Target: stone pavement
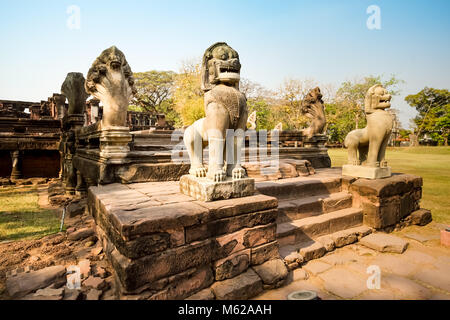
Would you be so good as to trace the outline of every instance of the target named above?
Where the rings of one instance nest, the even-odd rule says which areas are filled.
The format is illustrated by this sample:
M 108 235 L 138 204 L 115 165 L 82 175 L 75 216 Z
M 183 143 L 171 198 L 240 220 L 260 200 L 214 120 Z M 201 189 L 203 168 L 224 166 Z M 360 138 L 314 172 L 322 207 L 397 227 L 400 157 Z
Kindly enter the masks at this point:
M 398 299 L 415 299 L 450 300 L 450 249 L 440 245 L 437 235 L 442 226 L 433 222 L 425 227 L 412 226 L 391 234 L 409 243 L 406 250 L 402 253 L 380 252 L 364 246 L 359 242 L 333 251 L 319 259 L 310 261 L 289 274 L 287 283 L 280 288 L 264 292 L 254 299 L 266 299 L 281 300 L 286 299 L 289 293 L 299 290 L 312 290 L 317 292 L 320 299 L 367 299 L 372 300 L 385 299 L 389 300 Z M 369 289 L 368 284 L 375 284 L 374 270 L 380 269 L 379 288 Z

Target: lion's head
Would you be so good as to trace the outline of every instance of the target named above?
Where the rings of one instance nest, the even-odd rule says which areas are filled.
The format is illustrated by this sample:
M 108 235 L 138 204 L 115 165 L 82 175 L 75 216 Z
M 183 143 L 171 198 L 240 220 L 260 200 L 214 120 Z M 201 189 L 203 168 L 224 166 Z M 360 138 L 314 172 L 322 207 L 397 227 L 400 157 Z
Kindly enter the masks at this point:
M 377 109 L 381 109 L 383 110 L 391 107 L 391 102 L 390 104 L 391 96 L 387 90 L 380 84 L 376 84 L 369 89 L 365 97 L 365 110 L 366 114 L 372 113 Z
M 218 42 L 209 47 L 204 54 L 202 62 L 202 90 L 206 92 L 210 90 L 215 86 L 219 84 L 223 84 L 234 87 L 238 89 L 240 78 L 240 72 L 241 66 L 238 53 L 224 42 Z

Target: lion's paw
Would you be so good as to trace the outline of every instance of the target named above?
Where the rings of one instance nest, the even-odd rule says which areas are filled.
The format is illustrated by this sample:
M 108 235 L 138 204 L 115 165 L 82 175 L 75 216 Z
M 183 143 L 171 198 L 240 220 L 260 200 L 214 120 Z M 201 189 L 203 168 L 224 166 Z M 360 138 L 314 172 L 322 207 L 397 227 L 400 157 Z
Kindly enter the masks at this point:
M 188 172 L 193 175 L 198 178 L 205 177 L 206 177 L 206 168 L 202 167 L 197 167 L 199 168 L 192 169 Z
M 232 170 L 232 178 L 235 179 L 241 179 L 245 177 L 245 173 L 246 173 L 245 169 L 241 167 L 237 167 Z
M 215 171 L 211 176 L 211 179 L 215 182 L 220 182 L 225 180 L 226 178 L 226 173 L 222 170 L 217 170 L 219 171 Z

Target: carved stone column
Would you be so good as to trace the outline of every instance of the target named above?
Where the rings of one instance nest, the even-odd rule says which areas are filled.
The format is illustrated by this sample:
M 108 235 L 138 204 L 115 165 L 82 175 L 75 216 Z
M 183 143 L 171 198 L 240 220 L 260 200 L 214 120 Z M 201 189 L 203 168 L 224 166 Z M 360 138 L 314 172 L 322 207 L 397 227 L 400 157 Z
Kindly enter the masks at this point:
M 94 98 L 90 100 L 91 112 L 91 122 L 92 124 L 96 123 L 99 119 L 99 104 L 100 100 Z
M 82 127 L 84 123 L 84 113 L 86 104 L 86 100 L 88 96 L 84 89 L 84 84 L 85 80 L 82 73 L 71 72 L 73 73 L 68 73 L 64 82 L 61 87 L 61 92 L 66 96 L 69 103 L 68 114 L 63 119 L 63 126 L 64 138 L 62 144 L 62 148 L 64 155 L 64 167 L 63 180 L 66 193 L 71 194 L 75 194 L 77 183 L 77 174 L 73 165 L 73 158 L 76 152 L 77 145 L 76 142 L 76 130 Z
M 75 194 L 78 195 L 82 196 L 86 194 L 87 189 L 86 188 L 86 184 L 84 179 L 79 170 L 76 170 L 77 179 L 77 183 L 75 189 Z
M 22 155 L 21 151 L 17 150 L 10 152 L 12 160 L 12 164 L 11 179 L 12 180 L 18 179 L 22 177 Z
M 53 95 L 53 100 L 56 106 L 57 113 L 58 115 L 58 119 L 62 119 L 65 116 L 66 112 L 65 102 L 66 98 L 64 95 L 55 93 Z

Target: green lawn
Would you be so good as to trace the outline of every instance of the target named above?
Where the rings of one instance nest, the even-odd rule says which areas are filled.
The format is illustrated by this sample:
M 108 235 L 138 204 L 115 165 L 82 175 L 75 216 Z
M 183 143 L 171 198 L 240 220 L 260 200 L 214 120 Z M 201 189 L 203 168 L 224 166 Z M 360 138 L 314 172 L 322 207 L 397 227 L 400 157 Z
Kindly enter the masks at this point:
M 0 189 L 0 241 L 9 240 L 14 240 L 30 238 L 39 238 L 52 233 L 58 232 L 60 219 L 53 211 L 42 209 L 38 206 L 38 195 L 35 187 L 29 187 L 18 189 L 11 187 Z
M 386 156 L 388 163 L 392 168 L 394 172 L 408 173 L 418 175 L 422 177 L 424 182 L 423 191 L 423 197 L 421 203 L 421 207 L 432 210 L 433 221 L 444 223 L 450 223 L 450 147 L 416 147 L 414 148 L 404 147 L 402 148 L 388 148 Z M 346 163 L 347 157 L 347 149 L 329 149 L 329 154 L 332 161 L 332 166 L 341 166 Z

